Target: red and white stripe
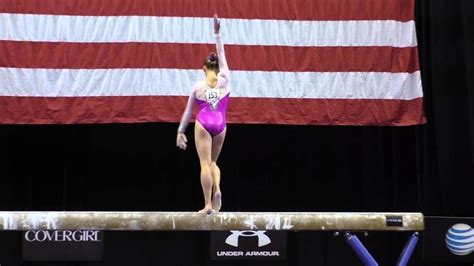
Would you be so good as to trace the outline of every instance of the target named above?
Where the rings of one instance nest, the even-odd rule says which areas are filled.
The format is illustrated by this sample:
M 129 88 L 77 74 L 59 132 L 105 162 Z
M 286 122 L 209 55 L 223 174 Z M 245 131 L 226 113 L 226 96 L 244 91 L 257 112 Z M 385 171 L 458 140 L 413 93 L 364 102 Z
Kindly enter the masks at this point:
M 193 83 L 203 78 L 201 67 L 203 58 L 215 48 L 210 16 L 216 11 L 222 18 L 222 36 L 232 74 L 232 97 L 229 109 L 229 121 L 236 123 L 323 124 L 338 125 L 410 125 L 424 123 L 422 94 L 412 0 L 211 0 L 201 1 L 185 0 L 3 0 L 0 9 L 0 67 L 0 123 L 88 123 L 178 121 Z

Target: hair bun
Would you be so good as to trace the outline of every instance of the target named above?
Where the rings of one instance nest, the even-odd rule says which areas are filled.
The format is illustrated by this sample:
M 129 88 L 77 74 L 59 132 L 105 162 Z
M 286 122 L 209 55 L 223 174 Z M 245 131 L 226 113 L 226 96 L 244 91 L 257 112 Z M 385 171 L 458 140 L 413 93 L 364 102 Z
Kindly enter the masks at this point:
M 209 62 L 210 61 L 212 61 L 216 62 L 218 59 L 218 57 L 216 53 L 212 52 L 211 52 L 208 57 Z

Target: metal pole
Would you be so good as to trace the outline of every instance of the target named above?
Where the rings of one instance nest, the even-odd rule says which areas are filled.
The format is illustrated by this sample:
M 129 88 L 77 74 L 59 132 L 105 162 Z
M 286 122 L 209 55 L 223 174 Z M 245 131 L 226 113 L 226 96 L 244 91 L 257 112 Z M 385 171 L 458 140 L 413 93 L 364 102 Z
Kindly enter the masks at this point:
M 369 252 L 364 246 L 358 238 L 350 233 L 345 233 L 346 242 L 349 244 L 366 266 L 378 266 L 378 264 L 376 261 Z
M 406 266 L 411 257 L 419 239 L 419 234 L 418 232 L 414 232 L 410 237 L 403 250 L 397 263 L 397 266 Z

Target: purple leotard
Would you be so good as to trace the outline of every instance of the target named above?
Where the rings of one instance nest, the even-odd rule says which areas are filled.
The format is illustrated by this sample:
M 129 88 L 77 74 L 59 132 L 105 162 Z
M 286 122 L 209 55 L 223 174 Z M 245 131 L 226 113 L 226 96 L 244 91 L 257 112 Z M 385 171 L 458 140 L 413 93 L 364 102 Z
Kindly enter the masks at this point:
M 189 99 L 179 127 L 177 132 L 184 133 L 191 117 L 194 104 L 198 105 L 199 110 L 196 119 L 208 132 L 213 137 L 223 132 L 226 127 L 226 112 L 230 94 L 230 72 L 226 60 L 223 45 L 221 41 L 220 35 L 216 34 L 216 42 L 219 67 L 219 72 L 217 76 L 217 86 L 214 88 L 210 88 L 205 81 L 198 82 L 193 85 L 193 89 Z
M 226 111 L 229 99 L 229 94 L 226 94 L 223 98 L 218 101 L 215 108 L 208 102 L 204 100 L 198 99 L 196 97 L 196 102 L 199 108 L 199 111 L 196 118 L 203 127 L 208 131 L 211 136 L 215 136 L 223 132 L 226 126 Z

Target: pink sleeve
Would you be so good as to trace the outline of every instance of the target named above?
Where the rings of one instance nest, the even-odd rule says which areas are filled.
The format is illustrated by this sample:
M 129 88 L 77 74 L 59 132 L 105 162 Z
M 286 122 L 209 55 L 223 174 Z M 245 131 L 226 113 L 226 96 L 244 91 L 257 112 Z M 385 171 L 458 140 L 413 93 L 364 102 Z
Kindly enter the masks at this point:
M 193 89 L 188 99 L 188 101 L 184 112 L 181 119 L 180 124 L 178 128 L 178 133 L 185 133 L 187 127 L 191 118 L 193 111 L 195 100 L 195 92 L 197 88 L 197 85 L 193 85 Z
M 220 75 L 227 80 L 229 79 L 230 73 L 226 59 L 224 48 L 221 38 L 220 34 L 216 34 L 216 46 L 218 58 L 219 68 Z

